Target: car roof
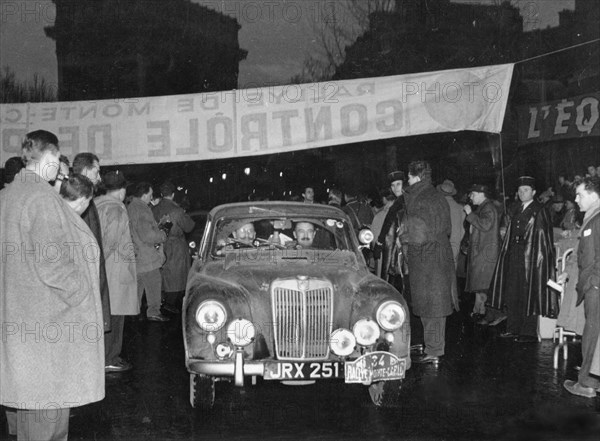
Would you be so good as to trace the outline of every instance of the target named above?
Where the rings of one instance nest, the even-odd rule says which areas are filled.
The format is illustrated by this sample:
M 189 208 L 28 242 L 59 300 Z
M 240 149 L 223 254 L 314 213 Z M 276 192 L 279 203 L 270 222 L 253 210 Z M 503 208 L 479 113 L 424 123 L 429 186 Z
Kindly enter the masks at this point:
M 259 202 L 251 202 L 233 203 L 220 205 L 212 209 L 209 214 L 212 218 L 231 217 L 245 217 L 251 215 L 256 215 L 257 217 L 280 216 L 284 217 L 297 216 L 316 216 L 342 218 L 346 218 L 346 214 L 340 209 L 334 206 L 319 204 L 309 204 L 302 202 L 270 201 L 261 201 Z

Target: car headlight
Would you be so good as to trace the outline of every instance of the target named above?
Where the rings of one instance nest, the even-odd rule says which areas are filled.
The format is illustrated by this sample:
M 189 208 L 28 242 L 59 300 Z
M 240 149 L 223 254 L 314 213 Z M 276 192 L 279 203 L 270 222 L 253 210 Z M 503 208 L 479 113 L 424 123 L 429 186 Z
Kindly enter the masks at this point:
M 379 306 L 376 313 L 376 319 L 380 326 L 386 331 L 395 331 L 401 327 L 405 320 L 405 312 L 401 305 L 395 301 L 386 301 Z
M 358 344 L 364 346 L 368 346 L 372 345 L 376 342 L 380 335 L 380 329 L 377 323 L 370 319 L 361 319 L 355 323 L 353 329 L 353 333 L 355 337 Z
M 374 236 L 371 230 L 367 228 L 360 230 L 359 235 L 358 233 L 359 242 L 362 244 L 366 245 L 370 244 L 373 240 Z
M 234 320 L 228 325 L 227 330 L 227 336 L 228 338 L 234 346 L 246 346 L 253 342 L 255 337 L 255 328 L 253 324 L 248 320 L 239 318 Z
M 222 328 L 226 322 L 227 318 L 227 313 L 225 307 L 219 302 L 211 300 L 201 303 L 196 312 L 196 320 L 198 324 L 204 331 L 211 332 L 215 332 Z
M 348 356 L 353 352 L 356 345 L 356 340 L 354 336 L 350 330 L 343 328 L 339 328 L 334 331 L 331 335 L 330 340 L 330 347 L 333 353 L 339 356 Z

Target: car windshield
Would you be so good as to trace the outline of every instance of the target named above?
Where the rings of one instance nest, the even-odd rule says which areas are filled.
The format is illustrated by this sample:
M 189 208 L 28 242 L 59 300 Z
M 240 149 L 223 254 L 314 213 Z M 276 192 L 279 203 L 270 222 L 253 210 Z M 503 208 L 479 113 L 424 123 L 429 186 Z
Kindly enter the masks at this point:
M 355 245 L 351 238 L 352 230 L 343 218 L 304 217 L 279 217 L 266 216 L 262 217 L 252 216 L 254 217 L 224 218 L 217 219 L 212 234 L 210 252 L 215 257 L 224 256 L 236 250 L 247 248 L 262 248 L 286 250 L 326 250 L 355 251 Z

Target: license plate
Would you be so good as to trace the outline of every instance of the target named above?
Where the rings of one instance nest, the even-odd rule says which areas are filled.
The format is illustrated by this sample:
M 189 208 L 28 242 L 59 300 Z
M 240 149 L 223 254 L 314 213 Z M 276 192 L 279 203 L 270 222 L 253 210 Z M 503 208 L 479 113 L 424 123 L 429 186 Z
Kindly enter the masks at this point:
M 264 372 L 264 380 L 303 380 L 320 379 L 339 378 L 343 377 L 343 367 L 340 362 L 266 362 Z
M 376 351 L 362 356 L 355 360 L 351 361 L 345 363 L 345 383 L 362 383 L 369 384 L 373 382 L 400 379 L 405 378 L 406 360 L 399 358 L 393 354 L 381 351 Z

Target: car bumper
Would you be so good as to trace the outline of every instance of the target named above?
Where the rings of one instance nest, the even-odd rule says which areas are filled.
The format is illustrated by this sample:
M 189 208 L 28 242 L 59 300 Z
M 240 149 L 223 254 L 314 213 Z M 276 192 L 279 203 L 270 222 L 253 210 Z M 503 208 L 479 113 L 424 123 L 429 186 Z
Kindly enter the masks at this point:
M 187 361 L 187 368 L 190 373 L 216 377 L 233 377 L 235 386 L 244 386 L 244 377 L 251 376 L 260 376 L 272 380 L 290 381 L 323 380 L 338 378 L 344 378 L 347 383 L 358 383 L 369 384 L 375 381 L 384 381 L 404 378 L 405 372 L 410 368 L 411 362 L 410 357 L 404 358 L 399 358 L 387 352 L 379 351 L 364 355 L 355 360 L 294 361 L 264 360 L 244 360 L 242 351 L 237 351 L 232 360 L 202 360 L 192 359 Z M 371 358 L 379 356 L 387 359 L 388 366 L 382 369 L 376 361 L 371 362 Z M 284 367 L 291 367 L 288 375 L 280 376 L 287 371 Z M 329 375 L 323 375 L 326 366 Z M 321 375 L 317 376 L 311 374 L 321 371 Z

